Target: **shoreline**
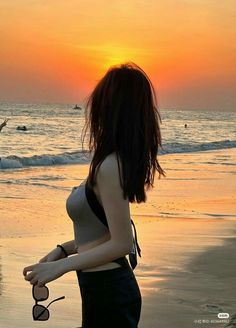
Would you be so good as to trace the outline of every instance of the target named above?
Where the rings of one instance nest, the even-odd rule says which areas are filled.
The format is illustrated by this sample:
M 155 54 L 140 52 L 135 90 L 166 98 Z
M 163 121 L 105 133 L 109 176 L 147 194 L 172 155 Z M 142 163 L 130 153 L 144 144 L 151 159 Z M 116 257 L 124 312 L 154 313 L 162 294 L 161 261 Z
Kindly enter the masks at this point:
M 236 219 L 236 186 L 235 182 L 236 148 L 225 151 L 214 151 L 185 154 L 166 155 L 159 158 L 161 164 L 166 171 L 168 177 L 159 179 L 155 175 L 154 188 L 147 192 L 147 202 L 139 204 L 130 204 L 131 215 L 136 221 L 143 220 L 153 217 L 157 219 L 174 218 L 201 218 Z M 3 205 L 0 209 L 0 214 L 2 227 L 0 237 L 18 236 L 30 234 L 44 234 L 48 232 L 72 231 L 71 224 L 65 209 L 65 202 L 73 187 L 81 183 L 87 177 L 89 164 L 78 165 L 74 164 L 64 166 L 28 168 L 12 172 L 2 172 L 2 182 L 0 186 L 0 201 Z
M 81 149 L 77 151 L 82 154 L 80 161 L 60 163 L 60 162 L 55 164 L 55 161 L 52 160 L 52 163 L 47 165 L 43 164 L 23 166 L 9 167 L 0 167 L 1 171 L 0 172 L 13 172 L 27 169 L 42 168 L 57 168 L 69 166 L 84 165 L 89 165 L 90 161 L 91 161 L 92 157 L 88 157 L 90 156 L 88 152 L 83 153 L 82 149 Z M 203 153 L 210 154 L 216 152 L 222 153 L 223 152 L 231 151 L 236 151 L 236 147 L 234 144 L 233 146 L 229 146 L 224 148 L 216 149 L 218 148 L 206 149 L 197 149 L 189 151 L 185 150 L 177 152 L 162 152 L 164 153 L 159 152 L 158 156 L 159 160 L 161 157 L 170 156 L 178 156 L 178 155 L 182 156 L 187 156 L 193 154 L 205 154 Z M 39 159 L 45 156 L 48 158 L 49 157 L 53 158 L 54 157 L 60 156 L 63 154 L 57 153 L 55 154 L 50 154 L 46 155 L 46 154 L 33 155 L 33 157 L 38 157 Z M 6 157 L 13 157 L 12 161 L 16 161 L 17 160 L 13 158 L 15 157 L 20 158 L 20 156 L 16 155 L 10 155 Z M 26 159 L 31 159 L 31 157 L 23 157 Z M 0 158 L 0 165 L 1 163 L 1 156 Z M 5 156 L 2 158 L 5 160 Z M 72 154 L 74 153 L 73 151 Z

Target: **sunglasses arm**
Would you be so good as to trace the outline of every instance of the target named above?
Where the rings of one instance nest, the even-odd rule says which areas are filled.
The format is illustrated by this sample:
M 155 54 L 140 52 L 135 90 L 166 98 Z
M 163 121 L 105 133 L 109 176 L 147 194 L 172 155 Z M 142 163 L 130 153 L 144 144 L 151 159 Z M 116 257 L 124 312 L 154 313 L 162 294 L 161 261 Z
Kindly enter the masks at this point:
M 51 304 L 54 302 L 61 300 L 65 298 L 65 296 L 61 296 L 63 297 L 60 297 L 52 301 L 48 304 L 46 308 L 48 308 L 50 305 Z

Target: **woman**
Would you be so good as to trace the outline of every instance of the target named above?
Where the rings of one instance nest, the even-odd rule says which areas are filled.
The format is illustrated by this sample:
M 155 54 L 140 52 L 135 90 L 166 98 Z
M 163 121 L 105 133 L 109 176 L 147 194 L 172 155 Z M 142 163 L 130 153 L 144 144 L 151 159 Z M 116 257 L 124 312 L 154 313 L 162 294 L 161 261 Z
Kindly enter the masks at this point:
M 140 252 L 137 242 L 133 237 L 130 217 L 129 202 L 146 202 L 145 186 L 148 190 L 153 185 L 156 169 L 160 175 L 165 175 L 157 160 L 157 155 L 161 140 L 159 121 L 160 117 L 157 109 L 155 95 L 152 84 L 143 70 L 133 63 L 128 63 L 118 66 L 111 67 L 95 88 L 89 98 L 86 107 L 86 122 L 83 137 L 83 142 L 89 127 L 89 150 L 94 152 L 87 179 L 78 187 L 73 189 L 67 200 L 66 206 L 69 215 L 73 221 L 75 235 L 75 239 L 64 243 L 55 248 L 38 263 L 25 268 L 23 272 L 25 279 L 38 286 L 42 286 L 70 271 L 74 270 L 77 274 L 82 300 L 82 327 L 93 328 L 120 327 L 133 328 L 137 327 L 140 318 L 142 301 L 140 291 L 133 270 L 136 264 L 134 255 L 137 248 Z M 126 258 L 126 254 L 130 255 L 132 269 Z

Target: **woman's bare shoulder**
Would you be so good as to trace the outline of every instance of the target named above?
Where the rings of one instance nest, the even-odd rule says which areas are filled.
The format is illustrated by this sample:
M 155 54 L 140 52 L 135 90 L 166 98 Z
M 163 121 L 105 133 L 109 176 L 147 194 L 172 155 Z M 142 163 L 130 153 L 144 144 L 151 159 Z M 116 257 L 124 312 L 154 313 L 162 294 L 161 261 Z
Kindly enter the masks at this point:
M 104 180 L 109 181 L 114 183 L 119 181 L 119 169 L 118 162 L 117 158 L 116 153 L 111 153 L 104 159 L 100 166 L 98 171 L 98 175 L 100 176 L 99 180 Z M 120 166 L 120 162 L 119 160 L 119 164 Z

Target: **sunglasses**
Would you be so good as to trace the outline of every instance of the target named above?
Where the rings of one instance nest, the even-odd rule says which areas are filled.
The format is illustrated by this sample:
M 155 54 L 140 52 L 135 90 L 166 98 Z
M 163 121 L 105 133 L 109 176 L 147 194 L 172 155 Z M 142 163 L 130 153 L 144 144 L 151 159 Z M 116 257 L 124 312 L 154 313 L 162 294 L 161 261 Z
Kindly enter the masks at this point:
M 39 301 L 43 301 L 48 299 L 49 295 L 49 291 L 47 287 L 45 286 L 40 287 L 36 285 L 33 285 L 32 291 L 33 297 L 35 301 L 35 305 L 33 307 L 32 311 L 33 319 L 35 320 L 44 321 L 49 319 L 50 314 L 48 308 L 53 302 L 64 299 L 66 297 L 64 296 L 60 297 L 50 302 L 46 307 L 38 304 Z

